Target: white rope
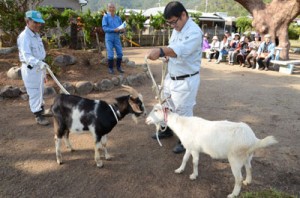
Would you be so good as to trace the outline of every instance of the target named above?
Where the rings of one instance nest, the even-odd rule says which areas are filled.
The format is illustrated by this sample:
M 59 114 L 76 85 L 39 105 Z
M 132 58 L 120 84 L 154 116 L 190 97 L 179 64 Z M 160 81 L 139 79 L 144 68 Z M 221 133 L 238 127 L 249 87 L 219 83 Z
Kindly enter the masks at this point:
M 64 93 L 68 95 L 70 95 L 70 94 L 61 84 L 55 76 L 48 65 L 47 64 L 46 68 L 48 72 L 52 78 L 60 88 L 63 92 Z
M 167 70 L 167 59 L 165 58 L 158 58 L 163 61 L 162 72 L 162 78 L 160 86 L 159 84 L 158 86 L 154 78 L 148 62 L 147 56 L 145 56 L 145 62 L 147 66 L 148 71 L 153 83 L 153 87 L 155 90 L 157 96 L 160 103 L 162 102 L 161 97 L 162 99 L 162 95 L 163 85 Z M 156 124 L 156 138 L 160 146 L 162 146 L 161 141 L 160 143 L 159 134 L 158 136 L 159 131 L 163 132 L 166 131 L 167 127 L 164 127 L 160 124 Z
M 111 109 L 114 115 L 117 122 L 119 121 L 115 112 L 113 109 L 113 108 L 110 104 L 109 106 Z

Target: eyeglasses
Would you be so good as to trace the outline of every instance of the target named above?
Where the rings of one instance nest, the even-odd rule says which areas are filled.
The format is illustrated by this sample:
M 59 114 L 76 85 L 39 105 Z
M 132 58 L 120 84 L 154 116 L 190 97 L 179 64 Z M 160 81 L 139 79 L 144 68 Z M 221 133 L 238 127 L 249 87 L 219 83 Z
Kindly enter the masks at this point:
M 40 23 L 35 21 L 30 18 L 29 17 L 30 21 L 31 21 L 35 24 L 42 24 Z
M 177 19 L 177 20 L 171 22 L 167 21 L 166 22 L 167 25 L 171 26 L 175 26 L 180 18 L 179 16 Z

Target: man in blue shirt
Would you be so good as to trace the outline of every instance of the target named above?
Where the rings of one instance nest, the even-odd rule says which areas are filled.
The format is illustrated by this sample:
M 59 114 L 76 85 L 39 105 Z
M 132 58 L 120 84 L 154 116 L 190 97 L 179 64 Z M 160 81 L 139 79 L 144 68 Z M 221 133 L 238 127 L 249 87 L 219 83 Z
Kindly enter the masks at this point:
M 257 54 L 258 54 L 256 60 L 257 58 L 257 62 L 259 65 L 259 69 L 261 70 L 265 69 L 267 71 L 269 68 L 270 63 L 271 59 L 273 59 L 275 48 L 275 44 L 271 41 L 271 37 L 270 34 L 266 34 L 264 37 L 264 39 L 265 41 L 260 44 Z M 264 64 L 265 62 L 265 66 Z
M 114 60 L 114 53 L 113 49 L 115 48 L 117 56 L 117 62 L 116 60 L 117 69 L 120 73 L 124 73 L 124 72 L 121 67 L 122 58 L 123 54 L 122 51 L 122 47 L 120 39 L 120 33 L 124 32 L 126 28 L 117 28 L 122 25 L 122 21 L 120 17 L 116 15 L 115 16 L 116 9 L 115 5 L 113 3 L 109 3 L 108 6 L 108 13 L 103 17 L 102 22 L 102 27 L 105 33 L 105 42 L 107 51 L 109 72 L 110 74 L 114 74 L 114 68 L 113 70 Z

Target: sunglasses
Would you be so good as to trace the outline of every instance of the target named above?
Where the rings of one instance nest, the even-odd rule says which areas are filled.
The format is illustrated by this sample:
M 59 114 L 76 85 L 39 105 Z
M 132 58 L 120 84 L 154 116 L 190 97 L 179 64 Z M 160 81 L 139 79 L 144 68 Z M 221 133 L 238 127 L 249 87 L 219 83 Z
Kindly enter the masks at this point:
M 178 17 L 177 20 L 171 22 L 167 21 L 166 22 L 167 25 L 171 26 L 175 26 L 176 25 L 178 21 L 181 17 Z

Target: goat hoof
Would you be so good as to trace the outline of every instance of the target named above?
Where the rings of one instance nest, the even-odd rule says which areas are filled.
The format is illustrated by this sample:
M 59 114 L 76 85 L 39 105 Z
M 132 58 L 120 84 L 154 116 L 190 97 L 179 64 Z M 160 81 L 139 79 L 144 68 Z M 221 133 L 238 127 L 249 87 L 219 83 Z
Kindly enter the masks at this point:
M 243 183 L 246 187 L 248 185 L 252 182 L 250 182 L 246 180 L 244 180 Z
M 230 194 L 226 197 L 229 198 L 234 198 L 237 197 L 233 194 Z
M 174 172 L 178 174 L 182 173 L 184 170 L 179 168 L 174 171 Z
M 61 161 L 57 161 L 58 165 L 62 165 L 64 163 Z
M 105 158 L 107 160 L 111 160 L 113 157 L 109 155 L 106 155 Z
M 98 169 L 99 168 L 103 168 L 105 166 L 102 164 L 97 164 Z
M 196 180 L 197 176 L 193 174 L 190 175 L 190 180 Z

